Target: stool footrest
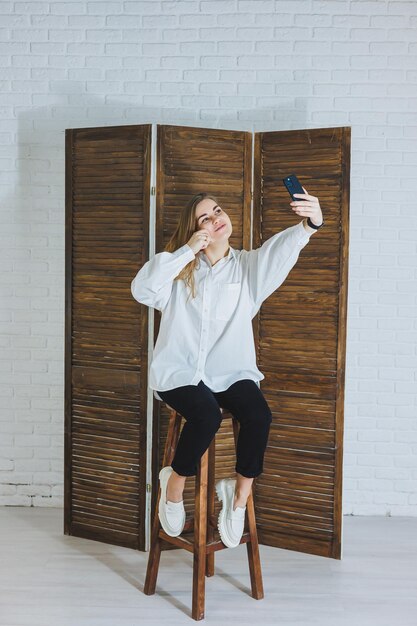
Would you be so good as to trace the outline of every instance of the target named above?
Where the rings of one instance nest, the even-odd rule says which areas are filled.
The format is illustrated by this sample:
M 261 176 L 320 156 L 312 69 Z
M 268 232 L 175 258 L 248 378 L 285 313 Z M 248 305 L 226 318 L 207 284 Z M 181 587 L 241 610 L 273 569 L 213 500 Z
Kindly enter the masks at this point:
M 194 544 L 195 542 L 193 533 L 191 532 L 187 534 L 183 532 L 180 536 L 174 537 L 168 535 L 161 529 L 159 532 L 159 538 L 166 544 L 171 544 L 190 552 L 194 552 Z M 216 539 L 208 540 L 205 545 L 206 550 L 206 554 L 229 548 L 221 541 L 220 536 Z M 251 538 L 249 531 L 244 531 L 239 545 L 241 544 L 250 542 Z M 161 548 L 162 552 L 164 547 L 162 544 Z

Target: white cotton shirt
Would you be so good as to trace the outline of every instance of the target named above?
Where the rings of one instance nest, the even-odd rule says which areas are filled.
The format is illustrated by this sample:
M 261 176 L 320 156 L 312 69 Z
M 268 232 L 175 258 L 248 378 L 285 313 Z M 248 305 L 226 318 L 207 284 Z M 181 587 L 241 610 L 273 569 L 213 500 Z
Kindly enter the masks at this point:
M 149 373 L 149 385 L 158 400 L 162 400 L 156 390 L 164 391 L 186 385 L 198 385 L 201 379 L 213 392 L 224 391 L 239 379 L 252 379 L 258 384 L 265 377 L 257 367 L 252 322 L 263 301 L 281 285 L 298 259 L 300 251 L 308 242 L 313 231 L 307 232 L 302 221 L 273 235 L 257 249 L 250 251 L 233 249 L 229 244 L 228 254 L 213 265 L 202 250 L 195 255 L 188 243 L 173 252 L 164 251 L 156 254 L 140 269 L 131 284 L 132 296 L 139 302 L 159 310 L 162 315 Z M 187 299 L 190 290 L 183 280 L 174 280 L 181 270 L 197 256 L 200 260 L 199 267 L 195 269 L 196 297 Z

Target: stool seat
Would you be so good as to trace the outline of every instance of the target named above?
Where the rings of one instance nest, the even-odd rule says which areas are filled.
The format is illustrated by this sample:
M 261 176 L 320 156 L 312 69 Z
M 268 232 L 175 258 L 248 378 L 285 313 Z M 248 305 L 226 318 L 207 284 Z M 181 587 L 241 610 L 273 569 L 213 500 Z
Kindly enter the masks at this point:
M 214 514 L 215 506 L 215 436 L 198 463 L 195 485 L 195 501 L 194 516 L 186 521 L 181 535 L 174 537 L 167 535 L 161 527 L 158 512 L 161 489 L 159 484 L 156 504 L 155 504 L 150 548 L 144 590 L 145 595 L 153 595 L 155 591 L 161 552 L 170 545 L 186 550 L 194 554 L 193 569 L 192 618 L 196 620 L 204 619 L 205 603 L 205 577 L 214 576 L 214 552 L 229 548 L 221 541 L 217 527 L 217 518 Z M 240 543 L 246 543 L 251 586 L 251 596 L 256 599 L 262 599 L 264 595 L 254 506 L 253 487 L 247 500 L 245 526 Z M 163 467 L 170 465 L 173 459 L 180 434 L 180 428 L 183 416 L 165 402 L 171 412 L 164 453 Z M 235 449 L 236 451 L 239 428 L 239 421 L 226 409 L 220 408 L 224 418 L 232 418 Z

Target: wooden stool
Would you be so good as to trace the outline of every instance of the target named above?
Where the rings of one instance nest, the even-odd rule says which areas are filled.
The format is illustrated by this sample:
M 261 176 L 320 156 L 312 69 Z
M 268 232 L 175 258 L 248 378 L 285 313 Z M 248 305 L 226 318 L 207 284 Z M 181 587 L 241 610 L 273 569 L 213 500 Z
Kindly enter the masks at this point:
M 158 509 L 161 489 L 159 485 L 152 530 L 151 542 L 144 588 L 145 595 L 153 595 L 155 591 L 161 552 L 166 544 L 172 544 L 193 553 L 193 573 L 192 618 L 196 620 L 204 619 L 205 601 L 205 576 L 214 576 L 214 552 L 228 548 L 221 540 L 217 527 L 217 518 L 214 514 L 215 506 L 215 436 L 199 462 L 195 482 L 195 504 L 194 517 L 186 521 L 181 535 L 174 537 L 167 535 L 163 530 L 159 520 Z M 252 597 L 258 600 L 264 597 L 259 549 L 252 489 L 246 504 L 245 528 L 240 543 L 246 543 L 250 575 Z M 163 467 L 170 465 L 173 459 L 179 437 L 182 417 L 175 409 L 167 405 L 171 412 L 164 454 Z M 233 421 L 233 431 L 236 450 L 239 427 L 238 420 L 225 409 L 221 409 L 222 413 L 231 417 Z M 249 530 L 247 531 L 246 520 L 247 518 Z

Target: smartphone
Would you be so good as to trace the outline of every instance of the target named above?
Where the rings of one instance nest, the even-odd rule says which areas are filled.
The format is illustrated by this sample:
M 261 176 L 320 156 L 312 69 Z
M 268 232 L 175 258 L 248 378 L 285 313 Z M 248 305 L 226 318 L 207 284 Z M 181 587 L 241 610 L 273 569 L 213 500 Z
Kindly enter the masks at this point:
M 296 175 L 292 174 L 282 179 L 284 184 L 288 191 L 293 201 L 305 200 L 302 198 L 294 197 L 293 193 L 299 193 L 303 194 L 305 193 Z

